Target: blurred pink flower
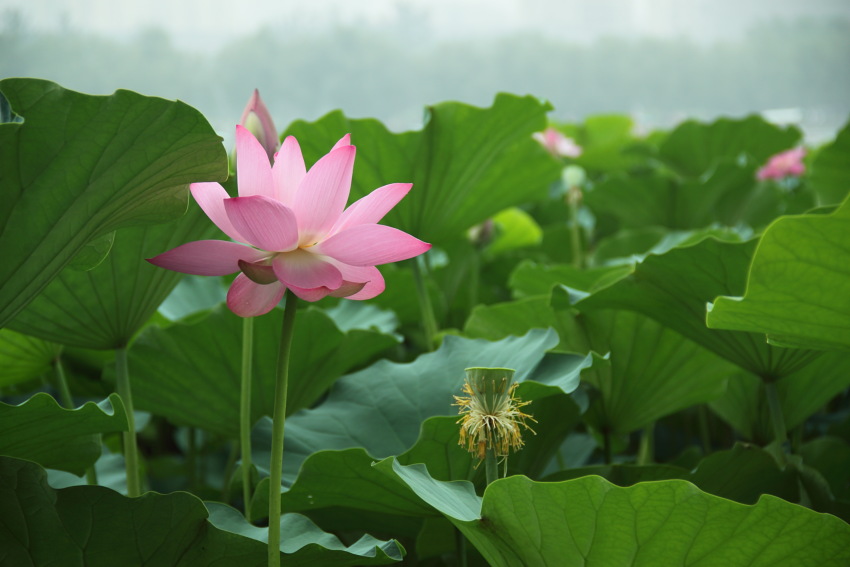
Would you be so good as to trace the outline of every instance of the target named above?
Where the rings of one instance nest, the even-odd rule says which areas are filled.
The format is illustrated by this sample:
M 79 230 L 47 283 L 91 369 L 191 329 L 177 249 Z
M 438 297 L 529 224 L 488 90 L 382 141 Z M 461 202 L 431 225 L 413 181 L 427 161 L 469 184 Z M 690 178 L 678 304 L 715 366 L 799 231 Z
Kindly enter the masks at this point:
M 556 129 L 552 127 L 548 127 L 545 131 L 534 133 L 533 137 L 547 149 L 552 155 L 573 158 L 579 157 L 582 153 L 582 148 L 576 144 L 574 140 L 566 136 Z
M 234 241 L 205 240 L 186 243 L 148 260 L 154 265 L 188 274 L 221 276 L 241 271 L 227 293 L 227 306 L 240 317 L 251 317 L 267 313 L 280 301 L 286 288 L 306 301 L 316 301 L 328 295 L 360 300 L 375 297 L 385 289 L 383 277 L 375 266 L 411 258 L 427 251 L 431 246 L 398 229 L 377 224 L 411 189 L 412 183 L 397 183 L 380 187 L 346 208 L 352 177 L 355 150 L 347 134 L 307 172 L 298 141 L 293 137 L 286 137 L 271 166 L 259 141 L 244 127 L 236 126 L 236 139 L 239 198 L 230 198 L 219 183 L 195 183 L 191 185 L 192 195 L 210 219 Z
M 770 158 L 765 166 L 758 170 L 757 175 L 757 179 L 761 180 L 774 179 L 780 179 L 791 176 L 798 177 L 802 175 L 805 171 L 805 166 L 802 161 L 805 156 L 806 152 L 805 148 L 799 147 L 776 154 Z
M 280 146 L 278 134 L 271 116 L 266 106 L 262 100 L 257 89 L 255 89 L 244 110 L 239 123 L 247 129 L 255 136 L 267 153 L 270 163 L 274 158 L 274 156 Z

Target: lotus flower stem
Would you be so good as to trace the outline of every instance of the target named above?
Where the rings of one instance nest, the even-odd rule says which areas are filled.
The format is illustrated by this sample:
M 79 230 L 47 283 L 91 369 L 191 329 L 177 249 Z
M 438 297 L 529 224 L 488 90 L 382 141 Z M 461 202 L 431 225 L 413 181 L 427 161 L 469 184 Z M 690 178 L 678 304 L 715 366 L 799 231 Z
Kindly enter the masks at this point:
M 289 361 L 297 304 L 297 297 L 288 290 L 285 295 L 285 307 L 278 358 L 274 403 L 269 493 L 268 562 L 269 567 L 276 567 L 280 565 L 280 548 L 281 490 L 285 418 L 288 381 Z
M 788 439 L 781 404 L 775 382 L 771 381 L 765 381 L 765 390 L 774 436 L 774 440 L 777 446 L 777 450 L 776 454 L 780 465 L 784 466 L 786 462 L 784 448 Z
M 65 374 L 60 355 L 58 355 L 54 360 L 54 368 L 56 380 L 56 384 L 59 391 L 60 398 L 63 406 L 68 409 L 74 409 L 74 404 Z
M 641 438 L 637 458 L 637 465 L 648 465 L 654 462 L 654 434 L 655 422 L 652 422 L 644 428 Z
M 568 188 L 567 199 L 570 210 L 570 230 L 572 257 L 572 263 L 574 267 L 581 269 L 584 263 L 581 230 L 578 214 L 582 199 L 582 193 L 580 187 L 576 186 L 571 186 Z
M 244 510 L 246 521 L 251 522 L 251 499 L 252 495 L 251 476 L 252 469 L 251 446 L 251 403 L 254 317 L 244 317 L 243 322 L 243 342 L 241 376 L 240 411 L 240 428 L 241 464 Z
M 129 497 L 139 497 L 141 492 L 140 485 L 138 452 L 136 438 L 134 412 L 127 363 L 127 347 L 116 348 L 116 385 L 117 393 L 121 398 L 126 410 L 128 425 L 128 431 L 123 434 L 127 487 L 127 493 Z
M 430 351 L 435 348 L 435 340 L 437 335 L 438 329 L 432 305 L 423 273 L 424 269 L 420 264 L 420 257 L 412 259 L 412 266 L 415 285 L 419 301 L 427 347 Z
M 499 478 L 498 467 L 498 458 L 494 447 L 487 447 L 485 454 L 485 465 L 486 485 L 489 485 Z

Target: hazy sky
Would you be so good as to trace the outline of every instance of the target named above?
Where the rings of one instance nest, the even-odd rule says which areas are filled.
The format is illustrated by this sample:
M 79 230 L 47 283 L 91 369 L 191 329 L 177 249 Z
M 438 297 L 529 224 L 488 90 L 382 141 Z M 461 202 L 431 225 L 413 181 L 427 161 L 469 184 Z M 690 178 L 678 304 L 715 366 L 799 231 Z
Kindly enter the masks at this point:
M 554 35 L 572 41 L 587 41 L 603 35 L 691 36 L 698 41 L 719 38 L 743 31 L 754 22 L 805 14 L 817 16 L 850 15 L 850 0 L 308 0 L 41 0 L 0 0 L 0 14 L 16 9 L 22 16 L 25 26 L 41 30 L 71 29 L 115 37 L 128 37 L 146 28 L 157 27 L 170 32 L 176 45 L 198 51 L 221 48 L 231 38 L 252 34 L 264 27 L 284 31 L 289 30 L 321 32 L 339 25 L 360 25 L 385 30 L 401 21 L 425 23 L 433 39 L 454 38 L 525 31 Z

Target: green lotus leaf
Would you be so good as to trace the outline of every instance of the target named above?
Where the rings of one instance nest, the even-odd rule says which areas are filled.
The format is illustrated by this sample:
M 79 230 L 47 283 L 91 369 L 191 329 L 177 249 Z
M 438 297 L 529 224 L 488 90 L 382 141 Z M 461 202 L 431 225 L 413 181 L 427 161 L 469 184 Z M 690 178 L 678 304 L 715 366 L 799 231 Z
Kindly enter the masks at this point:
M 0 210 L 0 249 L 4 260 L 0 266 L 0 326 L 4 325 L 38 295 L 87 244 L 119 228 L 174 219 L 185 211 L 188 195 L 185 187 L 191 182 L 223 180 L 226 176 L 227 161 L 220 139 L 200 113 L 181 102 L 172 102 L 121 90 L 110 96 L 92 96 L 70 91 L 48 81 L 16 78 L 0 80 L 0 92 L 24 122 L 0 124 L 0 181 L 5 205 Z
M 0 430 L 3 434 L 0 438 L 0 454 L 36 462 L 47 468 L 60 469 L 80 476 L 101 456 L 101 433 L 127 431 L 127 417 L 121 398 L 114 394 L 99 404 L 89 402 L 78 408 L 71 410 L 63 408 L 47 393 L 38 393 L 20 405 L 10 405 L 0 402 Z
M 516 381 L 537 380 L 538 367 L 546 373 L 540 380 L 564 393 L 571 392 L 577 387 L 581 370 L 591 363 L 589 357 L 562 355 L 543 365 L 546 352 L 557 343 L 557 335 L 551 330 L 535 329 L 520 337 L 510 337 L 494 342 L 447 336 L 437 351 L 421 355 L 414 362 L 402 364 L 381 360 L 364 369 L 338 379 L 326 399 L 317 407 L 297 413 L 287 418 L 284 463 L 285 484 L 291 483 L 305 459 L 316 451 L 360 447 L 376 458 L 398 455 L 409 449 L 419 437 L 421 422 L 434 415 L 458 415 L 453 396 L 461 394 L 465 368 L 475 366 L 505 367 L 517 369 Z M 265 417 L 255 425 L 252 437 L 253 451 L 258 468 L 267 470 L 271 433 L 271 420 Z
M 53 362 L 59 354 L 61 346 L 7 329 L 0 329 L 0 366 L 3 370 L 0 374 L 0 388 L 16 385 L 37 378 L 50 370 Z
M 115 232 L 115 240 L 110 254 L 101 264 L 87 271 L 66 268 L 9 324 L 10 328 L 62 344 L 84 348 L 110 350 L 126 346 L 148 321 L 184 275 L 159 268 L 144 260 L 189 241 L 211 238 L 218 230 L 198 206 L 192 203 L 188 214 L 176 221 L 152 226 L 124 228 Z
M 129 368 L 133 381 L 133 394 L 136 407 L 168 418 L 178 424 L 200 427 L 233 438 L 238 438 L 243 320 L 221 307 L 165 328 L 149 327 L 138 338 L 129 352 Z M 298 312 L 293 340 L 287 408 L 290 414 L 313 404 L 338 377 L 355 367 L 368 363 L 385 350 L 397 344 L 396 338 L 376 332 L 355 329 L 343 334 L 326 314 L 314 307 Z M 252 403 L 252 423 L 265 415 L 272 415 L 277 355 L 283 315 L 280 308 L 255 319 Z
M 4 564 L 26 566 L 50 565 L 104 567 L 118 565 L 178 566 L 193 567 L 264 564 L 267 556 L 267 533 L 262 529 L 247 525 L 235 510 L 220 504 L 211 504 L 209 513 L 202 501 L 189 493 L 181 492 L 166 495 L 150 492 L 138 498 L 127 498 L 109 489 L 98 486 L 78 486 L 55 490 L 46 484 L 46 472 L 35 464 L 0 456 L 0 547 Z M 401 560 L 404 551 L 395 541 L 384 542 L 365 536 L 351 546 L 343 546 L 335 536 L 323 532 L 303 516 L 285 515 L 281 523 L 283 562 L 287 565 L 312 565 L 345 566 L 385 564 Z
M 340 112 L 333 112 L 313 123 L 295 121 L 283 135 L 294 135 L 299 141 L 308 165 L 325 154 L 340 137 L 351 132 L 353 143 L 360 148 L 351 194 L 352 200 L 363 196 L 377 187 L 394 182 L 413 182 L 414 188 L 382 221 L 436 245 L 449 244 L 470 227 L 509 207 L 546 198 L 549 184 L 559 178 L 560 166 L 531 138 L 532 134 L 545 128 L 548 105 L 530 96 L 522 97 L 500 93 L 490 108 L 479 108 L 456 102 L 446 102 L 428 108 L 424 130 L 393 134 L 374 119 L 349 119 Z
M 605 288 L 595 289 L 591 295 L 584 294 L 574 306 L 583 312 L 601 309 L 623 309 L 636 311 L 652 318 L 744 369 L 764 379 L 776 380 L 803 367 L 822 354 L 816 351 L 780 348 L 766 344 L 762 335 L 738 331 L 711 329 L 705 325 L 705 305 L 720 295 L 739 295 L 745 288 L 747 270 L 758 241 L 728 242 L 711 237 L 698 237 L 665 251 L 659 250 L 633 265 L 631 273 Z M 566 285 L 572 287 L 571 281 L 562 281 Z
M 850 561 L 850 526 L 830 514 L 821 514 L 772 496 L 762 496 L 754 506 L 747 506 L 705 493 L 686 481 L 668 480 L 618 487 L 595 475 L 557 483 L 535 482 L 519 475 L 492 482 L 481 499 L 475 494 L 470 483 L 446 483 L 432 479 L 423 465 L 403 466 L 390 458 L 374 465 L 389 477 L 403 481 L 423 500 L 447 517 L 494 567 L 580 566 L 589 564 L 616 567 L 687 564 L 698 560 L 706 565 L 792 567 L 806 564 L 839 567 Z
M 850 386 L 850 356 L 841 350 L 826 353 L 802 368 L 776 381 L 776 386 L 786 427 L 790 431 L 798 427 L 827 404 L 832 399 Z M 743 373 L 729 381 L 726 393 L 710 403 L 713 410 L 732 426 L 745 438 L 761 444 L 767 444 L 773 440 L 774 436 L 764 390 L 764 382 L 751 374 Z
M 493 340 L 509 334 L 519 334 L 530 328 L 548 325 L 556 329 L 562 338 L 557 349 L 567 352 L 596 352 L 607 356 L 581 373 L 582 380 L 594 386 L 601 396 L 591 403 L 584 419 L 596 428 L 615 434 L 627 433 L 681 409 L 717 398 L 723 393 L 726 381 L 736 370 L 732 365 L 674 331 L 642 315 L 627 311 L 603 310 L 575 315 L 562 291 L 555 290 L 551 296 L 528 297 L 514 302 L 477 307 L 465 326 L 465 333 Z M 559 302 L 568 306 L 559 307 Z
M 850 123 L 847 123 L 837 135 L 834 141 L 818 151 L 811 163 L 811 167 L 809 175 L 809 182 L 817 195 L 820 205 L 838 204 L 844 201 L 850 189 L 850 165 L 847 158 L 850 153 Z
M 784 217 L 776 221 L 765 231 L 754 254 L 744 297 L 717 297 L 709 310 L 706 323 L 712 328 L 768 334 L 768 342 L 778 345 L 814 349 L 850 349 L 850 279 L 847 268 L 850 263 L 850 198 L 831 215 L 805 215 Z
M 750 156 L 756 163 L 766 162 L 769 157 L 781 151 L 792 148 L 801 139 L 801 132 L 795 127 L 781 127 L 771 124 L 757 116 L 750 116 L 742 119 L 721 118 L 711 123 L 703 123 L 693 120 L 687 120 L 676 127 L 661 143 L 658 156 L 677 171 L 688 176 L 697 177 L 710 170 L 721 160 L 725 159 L 735 161 L 742 155 Z

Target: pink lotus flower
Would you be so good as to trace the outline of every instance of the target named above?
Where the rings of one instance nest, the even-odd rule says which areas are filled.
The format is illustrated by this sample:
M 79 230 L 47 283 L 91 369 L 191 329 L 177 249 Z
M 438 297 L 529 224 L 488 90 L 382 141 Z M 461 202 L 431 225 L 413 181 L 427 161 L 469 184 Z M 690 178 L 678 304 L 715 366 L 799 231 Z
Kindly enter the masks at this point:
M 250 131 L 257 139 L 266 151 L 269 161 L 272 161 L 279 147 L 279 139 L 278 134 L 271 116 L 266 106 L 260 97 L 258 90 L 255 89 L 244 110 L 239 123 Z
M 582 153 L 582 148 L 576 144 L 574 140 L 566 136 L 556 129 L 552 127 L 548 127 L 544 132 L 538 132 L 533 134 L 534 139 L 541 143 L 552 155 L 557 157 L 561 156 L 574 158 L 579 157 Z
M 237 164 L 239 197 L 231 198 L 219 183 L 195 183 L 191 185 L 192 195 L 210 219 L 235 242 L 212 240 L 189 242 L 148 260 L 157 266 L 189 274 L 220 276 L 241 271 L 227 293 L 227 305 L 237 316 L 248 317 L 262 315 L 276 306 L 287 288 L 298 297 L 308 301 L 316 301 L 328 295 L 360 300 L 375 297 L 385 289 L 384 280 L 376 265 L 408 259 L 426 252 L 431 245 L 395 228 L 377 224 L 411 189 L 412 183 L 395 183 L 381 187 L 346 208 L 352 177 L 355 150 L 347 134 L 307 172 L 296 138 L 287 137 L 271 166 L 259 141 L 244 127 L 236 126 Z
M 771 157 L 765 166 L 758 170 L 757 175 L 757 180 L 780 179 L 791 176 L 798 177 L 802 175 L 805 171 L 805 166 L 802 161 L 806 154 L 805 148 L 799 147 L 779 153 Z

